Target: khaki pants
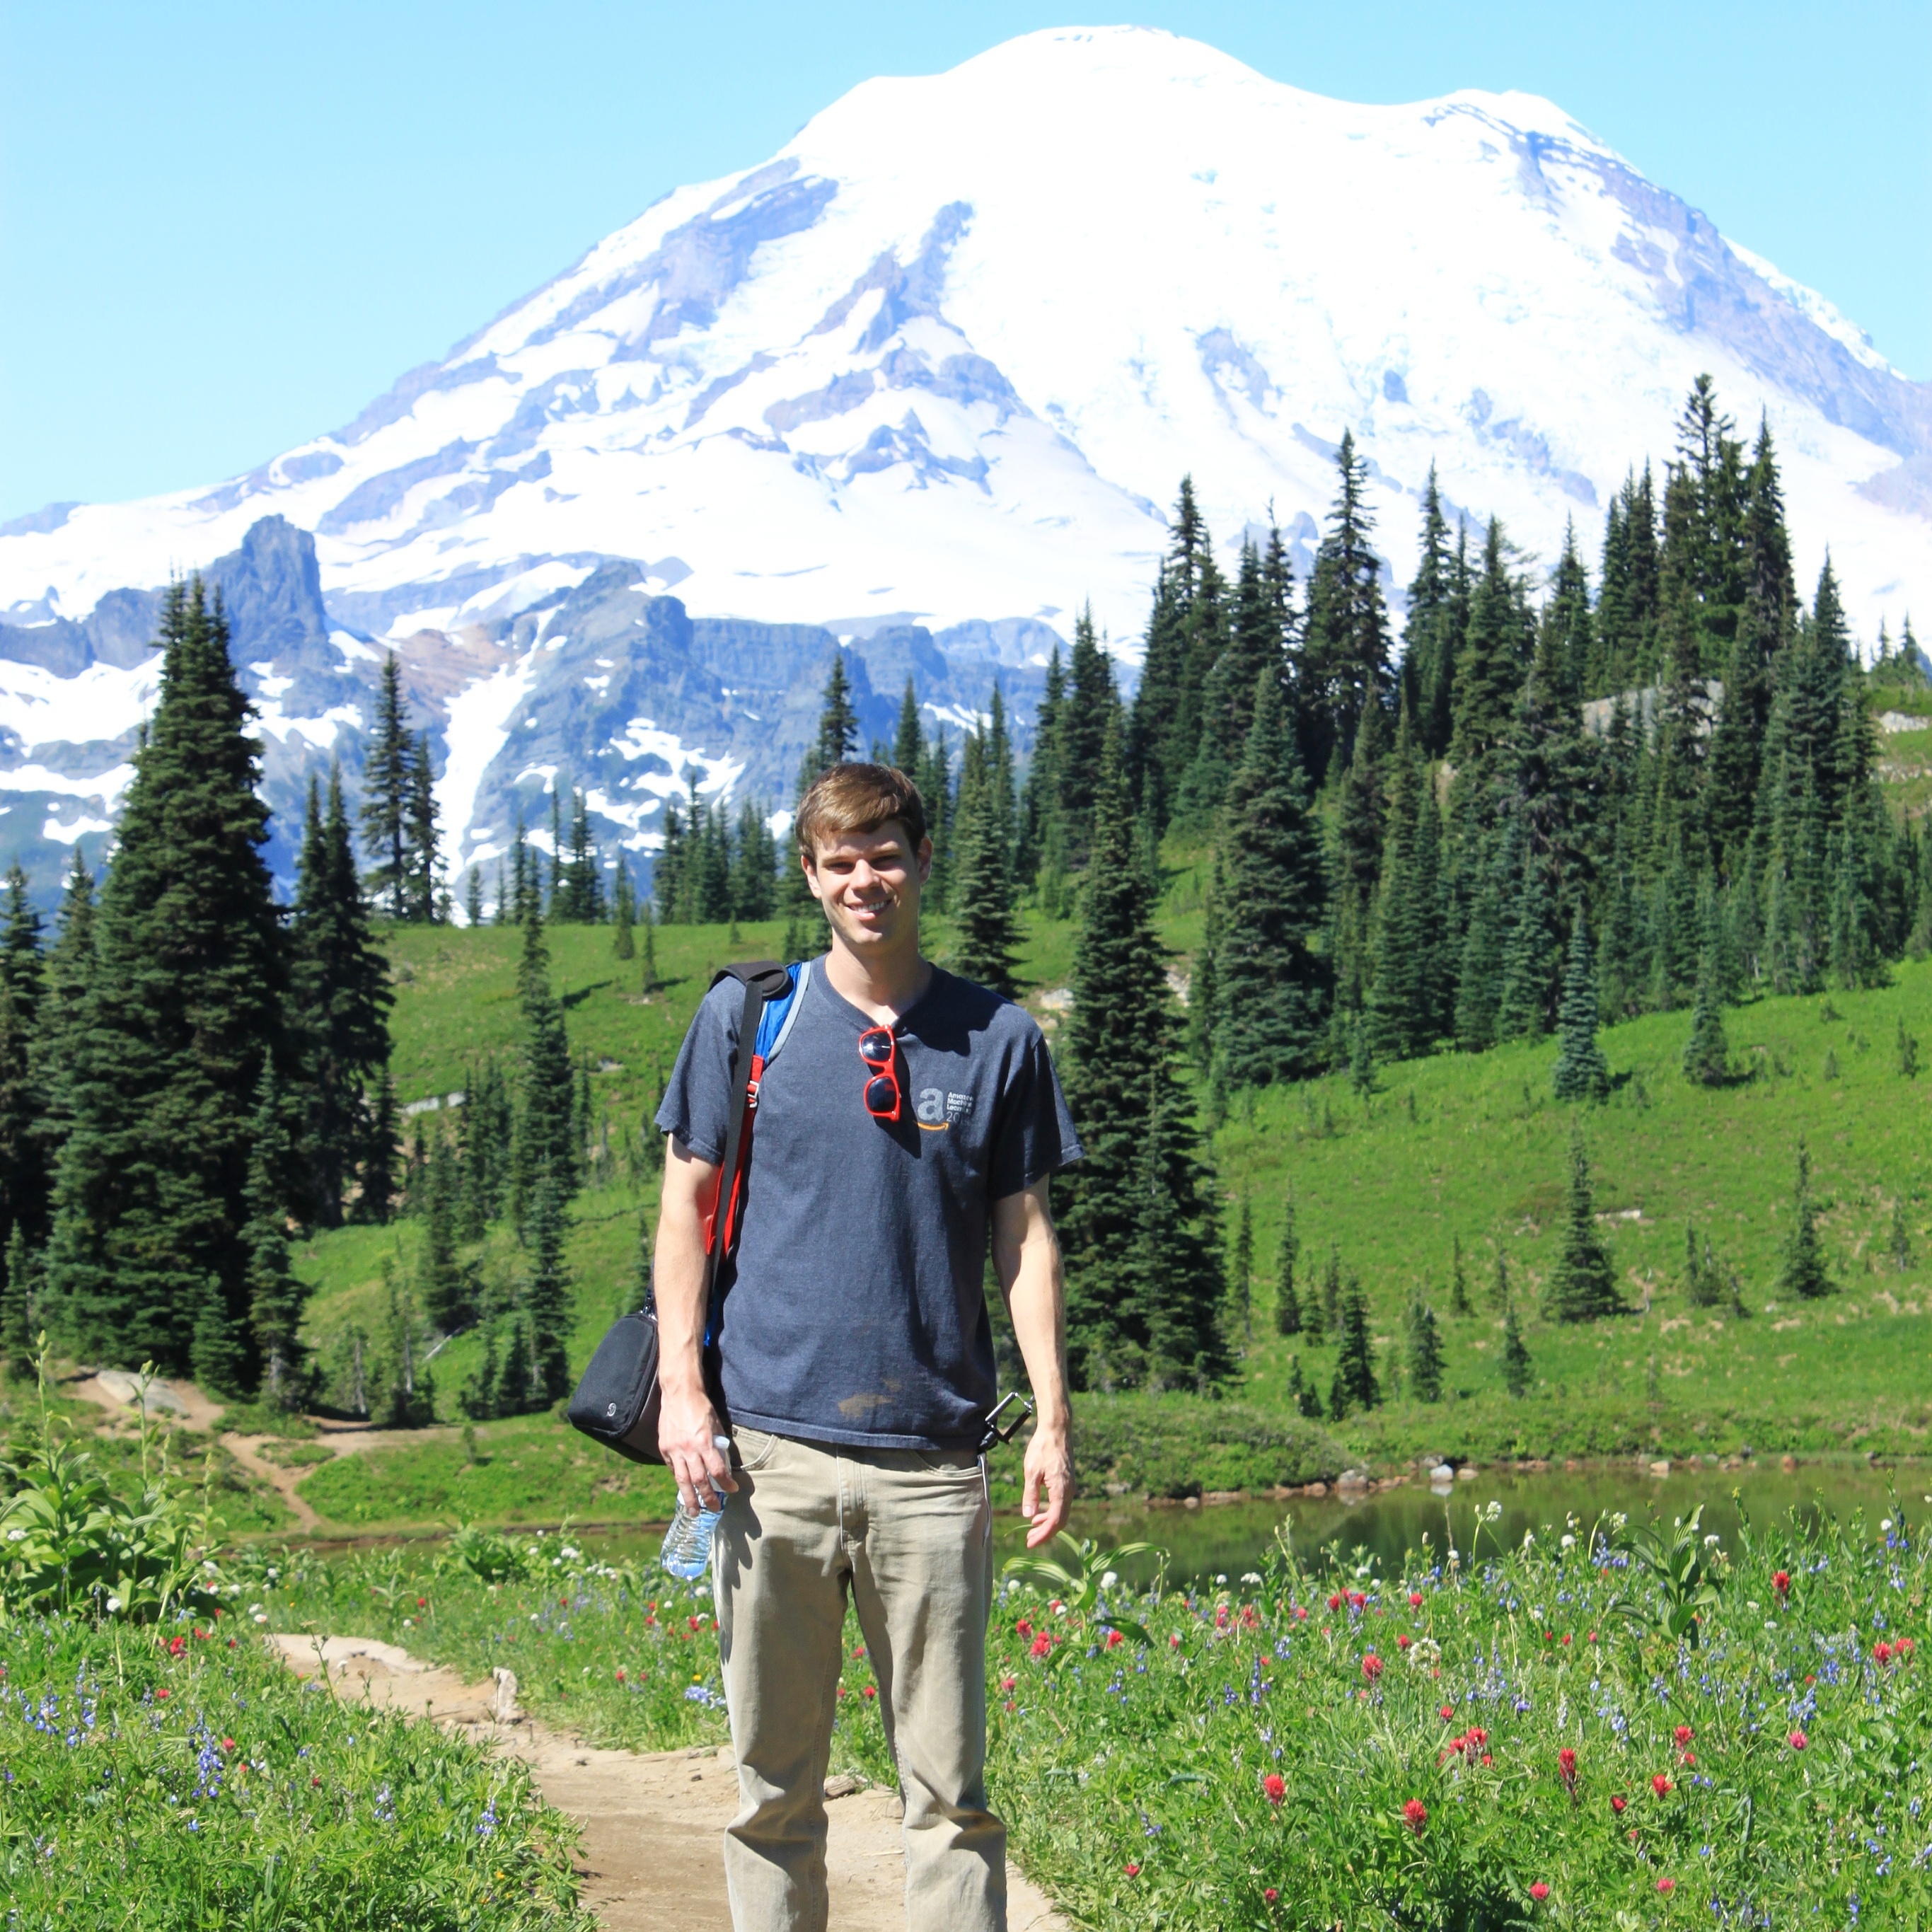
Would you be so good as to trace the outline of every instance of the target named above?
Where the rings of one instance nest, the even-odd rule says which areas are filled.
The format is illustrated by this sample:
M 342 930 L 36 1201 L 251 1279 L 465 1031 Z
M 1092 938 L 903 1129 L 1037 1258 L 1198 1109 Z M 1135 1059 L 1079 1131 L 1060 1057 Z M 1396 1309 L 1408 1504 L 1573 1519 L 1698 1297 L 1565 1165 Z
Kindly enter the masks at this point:
M 910 1932 L 1005 1932 L 1005 1828 L 988 1809 L 985 1780 L 985 1640 L 992 1588 L 989 1502 L 980 1461 L 967 1453 L 840 1450 L 740 1427 L 734 1435 L 740 1490 L 728 1499 L 715 1550 L 714 1579 L 723 1670 L 742 1802 L 724 1841 L 728 1886 L 736 1932 L 826 1932 L 824 1781 L 836 1710 L 848 1594 L 856 1605 L 904 1798 L 907 1902 Z

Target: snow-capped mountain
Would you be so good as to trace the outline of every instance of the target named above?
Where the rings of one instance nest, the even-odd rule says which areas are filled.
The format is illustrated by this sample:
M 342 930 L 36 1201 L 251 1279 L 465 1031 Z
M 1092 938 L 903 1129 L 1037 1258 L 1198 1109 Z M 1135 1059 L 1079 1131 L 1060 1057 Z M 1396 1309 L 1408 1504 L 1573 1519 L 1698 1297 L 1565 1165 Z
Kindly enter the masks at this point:
M 266 516 L 311 531 L 328 618 L 314 674 L 368 676 L 349 646 L 406 639 L 422 701 L 450 736 L 442 802 L 462 861 L 501 846 L 502 803 L 550 764 L 609 769 L 605 830 L 646 844 L 656 796 L 684 761 L 728 784 L 731 674 L 694 671 L 680 722 L 643 709 L 626 671 L 666 645 L 640 622 L 574 671 L 579 724 L 537 760 L 529 697 L 588 634 L 566 600 L 676 592 L 680 614 L 866 638 L 958 636 L 1018 670 L 1084 600 L 1131 656 L 1178 478 L 1189 470 L 1222 542 L 1274 512 L 1306 555 L 1333 490 L 1333 448 L 1347 428 L 1370 464 L 1379 541 L 1398 585 L 1412 568 L 1419 489 L 1432 461 L 1449 502 L 1549 559 L 1571 516 L 1593 552 L 1609 496 L 1631 463 L 1666 454 L 1684 391 L 1702 370 L 1747 430 L 1765 412 L 1779 447 L 1803 576 L 1828 545 L 1867 641 L 1882 616 L 1932 608 L 1932 390 L 1904 378 L 1823 298 L 1788 280 L 1544 100 L 1470 92 L 1400 107 L 1354 106 L 1270 81 L 1198 42 L 1112 28 L 1031 34 L 934 77 L 868 81 L 816 117 L 775 158 L 738 176 L 677 190 L 434 365 L 412 371 L 352 423 L 217 488 L 119 506 L 58 506 L 0 530 L 0 613 L 15 628 L 94 624 L 109 592 L 232 552 Z M 1 664 L 0 724 L 43 703 L 87 710 L 74 678 L 116 676 L 116 704 L 136 704 L 132 665 L 74 646 L 62 663 Z M 785 692 L 821 681 L 829 638 L 794 632 Z M 16 732 L 22 766 L 41 741 Z

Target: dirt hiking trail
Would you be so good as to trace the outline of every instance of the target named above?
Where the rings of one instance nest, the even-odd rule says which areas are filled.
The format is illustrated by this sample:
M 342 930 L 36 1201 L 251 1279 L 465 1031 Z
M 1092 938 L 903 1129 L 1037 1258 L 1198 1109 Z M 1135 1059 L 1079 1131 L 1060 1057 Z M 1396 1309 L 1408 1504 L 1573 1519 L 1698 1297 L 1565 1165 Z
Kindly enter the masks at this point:
M 466 1684 L 455 1672 L 421 1663 L 395 1646 L 374 1640 L 283 1634 L 268 1640 L 304 1677 L 323 1673 L 334 1692 L 436 1720 L 527 1762 L 544 1798 L 577 1820 L 584 1831 L 578 1863 L 584 1902 L 608 1932 L 732 1932 L 722 1869 L 722 1835 L 736 1806 L 737 1782 L 728 1746 L 646 1754 L 595 1748 L 516 1710 L 514 1677 L 482 1685 Z M 827 1868 L 832 1932 L 904 1932 L 900 1807 L 895 1793 L 836 1778 L 828 1781 L 828 1820 Z M 1046 1898 L 1008 1862 L 1009 1932 L 1072 1932 Z

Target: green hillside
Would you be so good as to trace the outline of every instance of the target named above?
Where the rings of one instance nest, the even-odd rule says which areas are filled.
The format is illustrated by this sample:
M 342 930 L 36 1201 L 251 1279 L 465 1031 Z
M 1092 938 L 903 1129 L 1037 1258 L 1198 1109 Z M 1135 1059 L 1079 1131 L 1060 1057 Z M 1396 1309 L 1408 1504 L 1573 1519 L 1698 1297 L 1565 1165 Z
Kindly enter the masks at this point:
M 1273 1286 L 1283 1202 L 1294 1199 L 1305 1297 L 1334 1251 L 1369 1293 L 1385 1404 L 1331 1432 L 1352 1455 L 1388 1463 L 1426 1451 L 1477 1458 L 1736 1453 L 1924 1454 L 1932 1412 L 1932 1071 L 1907 1079 L 1898 1070 L 1900 1022 L 1932 1061 L 1932 962 L 1906 963 L 1882 991 L 1754 1003 L 1725 1016 L 1739 1080 L 1718 1090 L 1690 1086 L 1678 1072 L 1688 1014 L 1652 1015 L 1603 1034 L 1616 1087 L 1606 1105 L 1582 1111 L 1604 1227 L 1631 1315 L 1573 1330 L 1543 1321 L 1538 1298 L 1555 1256 L 1574 1112 L 1549 1097 L 1554 1042 L 1384 1066 L 1366 1100 L 1340 1076 L 1257 1094 L 1220 1130 L 1215 1150 L 1223 1191 L 1252 1202 L 1256 1272 L 1241 1410 L 1286 1423 L 1291 1354 L 1325 1392 L 1335 1352 L 1273 1334 Z M 614 958 L 608 929 L 557 927 L 549 935 L 575 1053 L 590 1054 L 610 1152 L 574 1209 L 569 1251 L 578 1312 L 572 1359 L 583 1360 L 613 1314 L 634 1299 L 639 1207 L 654 1193 L 656 1154 L 640 1126 L 716 964 L 777 950 L 778 928 L 747 926 L 734 946 L 724 928 L 662 928 L 657 938 L 662 990 L 646 999 L 638 964 Z M 480 1426 L 466 1449 L 454 1430 L 335 1462 L 306 1479 L 302 1493 L 328 1522 L 356 1528 L 475 1518 L 641 1520 L 664 1514 L 669 1492 L 661 1472 L 619 1467 L 548 1416 Z M 512 1051 L 516 1026 L 513 932 L 414 928 L 393 934 L 398 1077 L 405 1102 L 460 1089 L 477 1056 Z M 383 1263 L 406 1280 L 418 1231 L 410 1221 L 323 1235 L 297 1252 L 313 1290 L 308 1328 L 326 1360 L 351 1322 L 380 1334 Z M 1822 1302 L 1782 1306 L 1774 1288 L 1801 1134 L 1813 1152 L 1814 1196 L 1838 1291 Z M 1445 1400 L 1425 1406 L 1398 1392 L 1404 1310 L 1420 1288 L 1441 1319 L 1446 1349 Z M 1048 1028 L 1071 968 L 1072 928 L 1031 917 L 1022 974 Z M 1504 1253 L 1535 1378 L 1520 1400 L 1502 1388 L 1500 1312 L 1492 1302 L 1498 1252 Z M 1724 1306 L 1693 1309 L 1682 1280 L 1688 1220 L 1725 1275 Z M 451 1423 L 478 1345 L 458 1336 L 433 1361 L 439 1418 Z M 1171 870 L 1164 935 L 1180 955 L 1198 934 L 1190 868 Z M 508 1286 L 523 1259 L 501 1229 L 473 1258 Z M 1472 1313 L 1450 1313 L 1451 1242 L 1460 1238 Z M 1893 1250 L 1901 1217 L 1911 1258 L 1901 1268 Z

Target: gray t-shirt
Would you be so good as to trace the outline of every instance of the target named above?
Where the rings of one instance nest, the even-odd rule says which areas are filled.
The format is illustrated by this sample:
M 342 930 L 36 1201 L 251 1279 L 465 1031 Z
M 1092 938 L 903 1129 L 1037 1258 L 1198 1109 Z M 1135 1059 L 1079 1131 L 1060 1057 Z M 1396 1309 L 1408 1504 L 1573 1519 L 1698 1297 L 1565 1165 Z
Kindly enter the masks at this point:
M 875 1022 L 833 991 L 814 962 L 790 1030 L 760 1084 L 734 1252 L 719 1265 L 710 1371 L 732 1421 L 808 1440 L 877 1448 L 952 1449 L 975 1445 L 996 1394 L 995 1362 L 983 1290 L 991 1205 L 1080 1158 L 1082 1151 L 1040 1028 L 1020 1006 L 976 984 L 935 968 L 928 988 L 897 1026 L 902 1115 L 896 1124 L 874 1120 L 862 1103 L 868 1070 L 856 1048 L 859 1034 Z M 703 1160 L 720 1162 L 728 1124 L 730 1053 L 742 1014 L 743 988 L 728 980 L 712 989 L 693 1019 L 656 1120 Z

